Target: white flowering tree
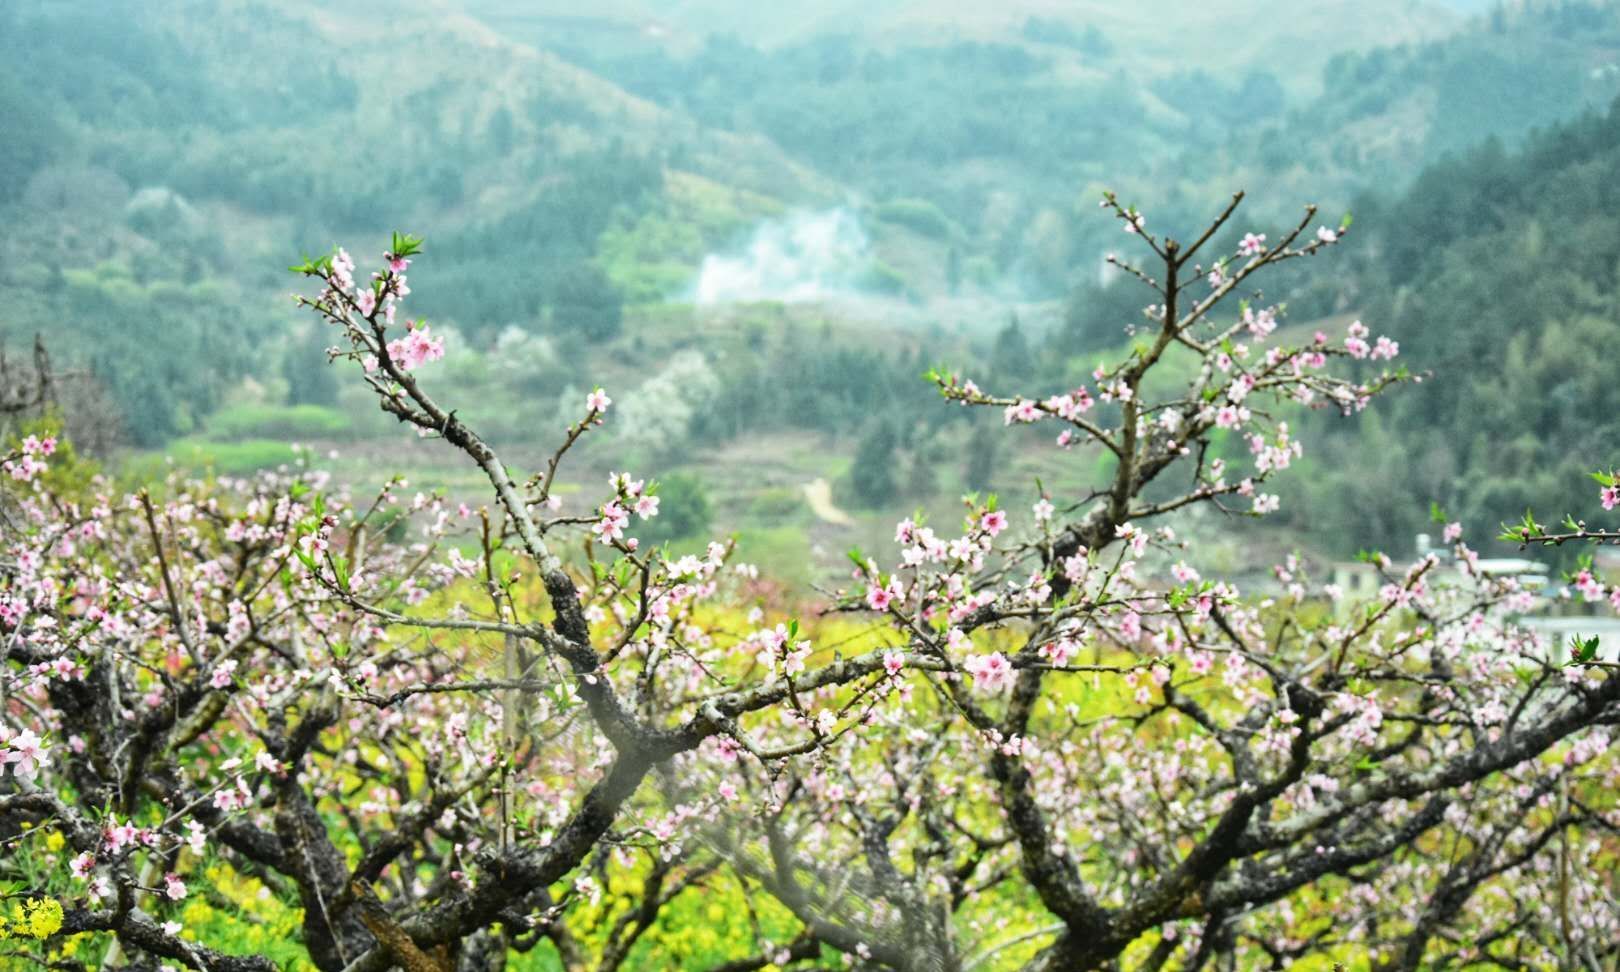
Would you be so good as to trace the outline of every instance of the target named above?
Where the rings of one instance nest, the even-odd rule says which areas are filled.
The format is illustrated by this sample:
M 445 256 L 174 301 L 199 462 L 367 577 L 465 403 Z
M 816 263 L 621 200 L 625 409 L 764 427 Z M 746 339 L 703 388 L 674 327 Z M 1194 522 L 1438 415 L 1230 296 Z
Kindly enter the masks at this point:
M 175 480 L 126 496 L 102 480 L 77 493 L 54 481 L 49 439 L 25 439 L 4 461 L 18 498 L 0 566 L 1 710 L 0 874 L 14 898 L 8 953 L 59 964 L 91 934 L 92 962 L 267 970 L 277 961 L 188 922 L 184 902 L 229 892 L 219 873 L 248 877 L 292 914 L 285 945 L 322 971 L 495 969 L 540 948 L 569 970 L 626 968 L 685 896 L 733 888 L 749 929 L 714 968 L 1013 969 L 1272 967 L 1303 958 L 1394 968 L 1613 962 L 1620 928 L 1613 881 L 1616 771 L 1606 729 L 1620 716 L 1620 683 L 1513 626 L 1529 594 L 1475 568 L 1476 554 L 1448 529 L 1453 558 L 1394 568 L 1372 604 L 1344 604 L 1290 563 L 1278 567 L 1279 593 L 1252 596 L 1197 572 L 1164 517 L 1200 504 L 1249 517 L 1276 508 L 1264 485 L 1302 453 L 1285 416 L 1303 406 L 1354 412 L 1403 375 L 1383 366 L 1399 349 L 1362 329 L 1289 341 L 1250 278 L 1338 241 L 1311 213 L 1273 242 L 1255 232 L 1215 255 L 1240 197 L 1188 245 L 1150 233 L 1140 213 L 1104 201 L 1153 263 L 1117 262 L 1155 291 L 1148 329 L 1085 386 L 1042 398 L 982 389 L 960 375 L 934 376 L 949 402 L 1000 409 L 1008 425 L 1040 424 L 1107 479 L 1011 512 L 991 498 L 969 498 L 960 531 L 905 520 L 892 558 L 858 554 L 839 608 L 877 623 L 865 640 L 820 644 L 797 621 L 762 618 L 737 631 L 728 544 L 680 558 L 637 542 L 637 525 L 658 513 L 656 486 L 621 473 L 588 511 L 562 513 L 554 492 L 568 451 L 612 414 L 608 393 L 594 389 L 542 468 L 518 474 L 430 388 L 443 345 L 426 323 L 398 319 L 419 240 L 397 235 L 377 272 L 362 278 L 343 250 L 297 268 L 317 289 L 300 299 L 334 334 L 333 362 L 368 385 L 387 414 L 456 450 L 488 480 L 489 506 L 470 510 L 392 483 L 362 502 L 310 472 L 207 485 Z M 564 559 L 563 540 L 584 535 L 588 557 Z

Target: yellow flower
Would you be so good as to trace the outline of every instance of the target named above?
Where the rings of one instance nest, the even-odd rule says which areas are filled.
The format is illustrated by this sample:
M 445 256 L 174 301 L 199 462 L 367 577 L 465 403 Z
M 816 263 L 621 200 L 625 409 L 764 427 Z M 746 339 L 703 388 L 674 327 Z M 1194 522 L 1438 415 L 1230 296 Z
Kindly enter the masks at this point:
M 63 921 L 63 911 L 59 902 L 53 899 L 29 899 L 22 903 L 13 905 L 9 921 L 0 918 L 0 939 L 11 937 L 30 937 L 38 939 L 47 938 L 61 928 Z
M 54 899 L 47 899 L 37 905 L 30 916 L 32 928 L 35 937 L 42 939 L 48 937 L 61 929 L 64 917 L 61 903 Z
M 46 849 L 52 852 L 60 851 L 65 844 L 65 837 L 58 831 L 52 831 L 47 836 L 45 840 Z

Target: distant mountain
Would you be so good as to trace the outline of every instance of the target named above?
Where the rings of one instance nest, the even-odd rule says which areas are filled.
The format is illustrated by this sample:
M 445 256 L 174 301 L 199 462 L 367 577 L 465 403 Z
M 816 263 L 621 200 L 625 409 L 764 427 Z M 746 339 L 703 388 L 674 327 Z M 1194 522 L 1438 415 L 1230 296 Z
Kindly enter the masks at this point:
M 1336 53 L 1437 38 L 1457 27 L 1457 12 L 1436 0 L 1163 0 L 1124 4 L 1111 0 L 1008 0 L 996 4 L 971 0 L 833 0 L 812 4 L 746 2 L 742 0 L 604 0 L 585 11 L 569 0 L 491 0 L 477 5 L 477 15 L 491 23 L 518 28 L 525 23 L 576 40 L 611 37 L 620 44 L 630 35 L 677 50 L 690 50 L 711 34 L 730 34 L 749 44 L 770 48 L 798 44 L 829 36 L 849 36 L 867 44 L 890 47 L 969 40 L 1063 47 L 1093 31 L 1115 48 L 1129 50 L 1136 69 L 1163 73 L 1177 69 L 1238 70 L 1261 68 L 1285 74 L 1303 72 L 1303 84 L 1314 85 L 1320 64 Z
M 1535 133 L 1515 152 L 1493 141 L 1425 170 L 1407 192 L 1367 208 L 1357 224 L 1365 231 L 1343 268 L 1363 291 L 1357 311 L 1374 329 L 1399 339 L 1404 364 L 1433 376 L 1391 395 L 1367 424 L 1324 422 L 1325 447 L 1291 488 L 1303 495 L 1302 518 L 1317 517 L 1323 532 L 1400 551 L 1423 528 L 1430 499 L 1472 527 L 1470 543 L 1484 543 L 1501 523 L 1518 520 L 1528 506 L 1553 523 L 1561 511 L 1592 508 L 1596 490 L 1587 473 L 1612 463 L 1620 427 L 1620 390 L 1607 351 L 1620 324 L 1620 112 L 1620 101 L 1607 111 Z
M 137 439 L 150 444 L 191 429 L 244 370 L 268 371 L 252 350 L 289 327 L 283 268 L 303 250 L 376 245 L 394 227 L 426 235 L 436 258 L 424 262 L 418 308 L 488 334 L 510 325 L 538 328 L 558 300 L 618 301 L 628 287 L 644 300 L 686 280 L 707 253 L 786 204 L 839 201 L 845 191 L 756 133 L 709 129 L 677 110 L 653 104 L 550 52 L 510 41 L 482 22 L 440 5 L 405 1 L 380 18 L 363 6 L 175 1 L 139 5 L 117 19 L 95 2 L 0 6 L 0 109 L 9 132 L 0 151 L 0 202 L 9 230 L 0 244 L 0 339 L 50 332 L 62 357 L 101 364 Z M 635 250 L 603 260 L 603 239 L 635 239 Z M 220 326 L 230 308 L 251 308 L 252 326 Z
M 714 0 L 604 0 L 587 8 L 557 0 L 357 0 L 353 3 L 167 0 L 130 7 L 118 18 L 91 0 L 0 5 L 0 203 L 9 233 L 0 243 L 0 335 L 56 330 L 60 343 L 111 360 L 147 361 L 167 376 L 185 347 L 202 341 L 216 367 L 173 378 L 180 391 L 145 400 L 136 380 L 120 392 L 148 442 L 188 431 L 245 370 L 272 368 L 253 358 L 254 335 L 295 327 L 281 302 L 282 267 L 301 250 L 379 239 L 396 227 L 428 236 L 416 308 L 487 346 L 511 328 L 554 336 L 577 364 L 592 345 L 569 321 L 584 318 L 617 328 L 619 304 L 655 304 L 690 291 L 706 258 L 747 246 L 761 224 L 800 225 L 803 211 L 858 220 L 869 263 L 846 274 L 855 285 L 933 314 L 933 301 L 1052 299 L 1091 276 L 1119 230 L 1094 214 L 1096 189 L 1121 188 L 1163 228 L 1190 224 L 1235 186 L 1255 189 L 1257 219 L 1309 197 L 1341 207 L 1362 191 L 1398 188 L 1425 164 L 1493 132 L 1510 139 L 1612 96 L 1620 83 L 1620 13 L 1576 0 L 1467 20 L 1430 4 L 1173 0 L 1165 4 L 879 0 L 806 6 Z M 216 315 L 253 307 L 253 328 L 217 327 Z M 1357 300 L 1353 284 L 1321 305 Z
M 1206 182 L 1205 199 L 1219 198 L 1235 186 L 1266 186 L 1268 194 L 1346 207 L 1360 193 L 1404 188 L 1426 165 L 1495 137 L 1513 145 L 1534 129 L 1572 118 L 1586 109 L 1603 107 L 1620 94 L 1620 4 L 1581 0 L 1562 0 L 1526 7 L 1494 5 L 1491 12 L 1445 38 L 1335 56 L 1324 64 L 1322 93 L 1275 118 L 1240 128 L 1216 150 L 1194 145 L 1178 157 L 1164 159 L 1140 185 L 1189 184 L 1190 172 L 1219 174 Z M 1180 104 L 1179 110 L 1197 110 L 1196 105 Z

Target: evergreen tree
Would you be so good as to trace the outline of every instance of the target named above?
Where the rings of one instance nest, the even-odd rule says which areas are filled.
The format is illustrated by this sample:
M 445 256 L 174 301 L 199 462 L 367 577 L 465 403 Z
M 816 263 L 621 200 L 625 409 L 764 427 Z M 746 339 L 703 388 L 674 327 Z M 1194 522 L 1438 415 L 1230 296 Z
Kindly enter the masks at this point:
M 980 492 L 989 489 L 994 479 L 997 445 L 1000 440 L 993 428 L 983 424 L 978 424 L 969 440 L 967 465 L 964 474 L 964 484 L 969 491 Z
M 658 516 L 638 524 L 636 532 L 644 543 L 659 545 L 680 539 L 707 536 L 712 518 L 712 509 L 707 488 L 701 479 L 689 473 L 675 473 L 658 479 L 657 494 L 660 503 Z
M 559 273 L 553 285 L 550 301 L 554 325 L 559 331 L 576 332 L 593 341 L 608 340 L 618 335 L 622 326 L 623 314 L 623 297 L 611 279 L 593 263 L 581 260 Z
M 887 421 L 879 420 L 869 426 L 858 445 L 850 478 L 855 501 L 868 508 L 876 508 L 894 501 L 899 493 L 894 469 L 898 447 L 898 436 L 894 427 Z
M 292 405 L 316 405 L 334 408 L 338 403 L 338 385 L 324 348 L 314 337 L 307 337 L 294 343 L 283 360 L 283 376 L 288 384 L 288 403 Z
M 1023 334 L 1018 316 L 1015 312 L 1010 314 L 1008 323 L 997 336 L 991 359 L 992 373 L 998 381 L 1027 381 L 1035 367 L 1035 359 Z

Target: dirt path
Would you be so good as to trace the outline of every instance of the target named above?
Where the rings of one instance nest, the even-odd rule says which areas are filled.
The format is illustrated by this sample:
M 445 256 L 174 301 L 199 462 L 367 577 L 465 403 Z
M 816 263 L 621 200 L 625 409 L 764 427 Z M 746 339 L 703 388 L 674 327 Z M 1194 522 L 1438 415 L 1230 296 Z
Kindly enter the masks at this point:
M 802 487 L 805 498 L 813 513 L 823 522 L 841 526 L 854 526 L 854 520 L 846 513 L 833 504 L 830 483 L 824 478 L 818 478 Z

